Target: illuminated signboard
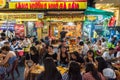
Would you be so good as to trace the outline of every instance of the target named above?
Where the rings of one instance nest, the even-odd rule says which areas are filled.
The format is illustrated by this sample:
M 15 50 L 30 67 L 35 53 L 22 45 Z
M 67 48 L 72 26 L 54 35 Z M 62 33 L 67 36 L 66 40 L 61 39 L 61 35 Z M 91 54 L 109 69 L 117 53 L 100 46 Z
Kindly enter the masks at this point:
M 41 0 L 32 0 L 29 2 L 30 1 L 26 2 L 9 2 L 9 9 L 66 9 L 64 10 L 71 9 L 86 9 L 87 7 L 87 0 L 45 0 L 47 1 Z
M 81 2 L 86 1 L 88 0 L 10 0 L 10 2 Z
M 10 2 L 23 2 L 30 1 L 32 0 L 10 0 Z
M 3 8 L 5 6 L 6 2 L 6 0 L 0 0 L 0 8 Z
M 45 16 L 44 15 L 43 13 L 5 13 L 7 14 L 3 13 L 0 13 L 0 19 L 4 20 L 8 19 L 6 20 L 10 20 L 23 21 L 35 21 L 39 19 L 41 19 Z

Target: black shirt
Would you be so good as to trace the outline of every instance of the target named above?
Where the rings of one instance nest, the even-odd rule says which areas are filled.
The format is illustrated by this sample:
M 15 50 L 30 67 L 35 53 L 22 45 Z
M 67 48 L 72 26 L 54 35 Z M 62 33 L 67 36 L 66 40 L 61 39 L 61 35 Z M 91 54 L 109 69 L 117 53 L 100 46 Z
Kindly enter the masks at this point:
M 60 33 L 61 39 L 65 38 L 65 37 L 67 33 L 66 31 L 61 31 Z
M 34 63 L 38 64 L 39 62 L 39 55 L 37 54 L 33 55 L 29 54 L 26 55 L 26 60 L 30 60 L 31 59 Z
M 85 62 L 83 58 L 81 57 L 80 57 L 77 59 L 76 60 L 71 58 L 71 60 L 81 63 L 84 63 Z
M 66 65 L 70 62 L 67 61 L 69 61 L 68 57 L 68 53 L 64 53 L 67 55 L 64 57 L 62 56 L 62 52 L 60 55 L 60 64 L 62 64 Z
M 38 74 L 37 80 L 46 80 L 44 79 L 45 77 L 45 72 L 42 72 L 39 76 Z M 55 79 L 53 80 L 62 80 L 62 77 L 60 73 L 58 73 L 53 76 L 50 77 L 55 77 Z M 51 79 L 50 78 L 50 80 L 51 80 Z
M 57 60 L 57 54 L 55 53 L 51 55 L 47 53 L 46 54 L 44 57 L 44 59 L 48 57 L 50 57 L 54 59 L 55 60 Z

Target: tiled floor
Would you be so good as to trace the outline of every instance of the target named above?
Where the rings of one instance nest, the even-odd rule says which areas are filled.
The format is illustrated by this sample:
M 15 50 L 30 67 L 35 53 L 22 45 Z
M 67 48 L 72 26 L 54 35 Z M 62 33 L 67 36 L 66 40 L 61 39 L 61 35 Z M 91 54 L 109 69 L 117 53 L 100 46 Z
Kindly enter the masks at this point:
M 24 72 L 24 66 L 18 66 L 19 71 L 20 75 L 19 77 L 16 72 L 14 72 L 15 74 L 14 73 L 15 80 L 24 80 L 24 76 L 23 78 Z M 5 79 L 7 80 L 13 80 L 11 78 L 11 74 L 8 78 Z

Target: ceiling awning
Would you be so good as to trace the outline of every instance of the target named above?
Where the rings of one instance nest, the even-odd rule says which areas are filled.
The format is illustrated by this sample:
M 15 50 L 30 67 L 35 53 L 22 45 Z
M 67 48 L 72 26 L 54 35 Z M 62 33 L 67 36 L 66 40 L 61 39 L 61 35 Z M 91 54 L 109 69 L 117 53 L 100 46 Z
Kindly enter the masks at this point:
M 103 10 L 97 9 L 90 7 L 88 7 L 84 13 L 87 15 L 98 15 L 109 16 L 113 16 L 115 14 L 112 12 L 105 11 Z

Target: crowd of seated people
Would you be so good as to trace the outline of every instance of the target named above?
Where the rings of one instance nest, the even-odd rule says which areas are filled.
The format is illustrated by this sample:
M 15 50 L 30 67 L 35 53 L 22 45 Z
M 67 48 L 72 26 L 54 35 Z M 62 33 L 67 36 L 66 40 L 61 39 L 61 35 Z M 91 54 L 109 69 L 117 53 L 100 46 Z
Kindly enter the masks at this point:
M 119 80 L 120 78 L 120 67 L 119 69 L 120 63 L 120 41 L 112 41 L 112 40 L 108 42 L 104 39 L 106 38 L 97 39 L 99 40 L 95 43 L 92 43 L 88 38 L 87 41 L 84 41 L 79 38 L 75 38 L 80 40 L 76 40 L 76 46 L 71 47 L 76 50 L 70 51 L 70 49 L 69 44 L 68 44 L 66 39 L 60 40 L 60 44 L 58 44 L 58 48 L 56 48 L 50 43 L 48 43 L 46 44 L 45 40 L 41 39 L 42 40 L 33 40 L 33 38 L 29 37 L 25 37 L 24 39 L 20 39 L 14 38 L 10 40 L 0 38 L 2 39 L 1 40 L 0 45 L 1 50 L 0 57 L 0 78 L 4 78 L 4 77 L 8 71 L 9 72 L 12 69 L 13 63 L 16 60 L 22 59 L 21 58 L 18 53 L 22 50 L 23 51 L 23 55 L 21 55 L 25 57 L 25 59 L 23 62 L 24 65 L 25 63 L 24 78 L 26 80 L 28 80 L 30 76 L 29 75 L 31 68 L 38 64 L 45 67 L 44 68 L 45 70 L 39 74 L 38 73 L 37 80 Z M 61 66 L 66 68 L 69 70 L 63 74 L 62 74 L 58 71 L 57 66 Z M 4 41 L 4 43 L 3 44 L 3 39 Z M 115 44 L 113 43 L 118 42 Z M 89 41 L 89 45 L 88 43 Z

